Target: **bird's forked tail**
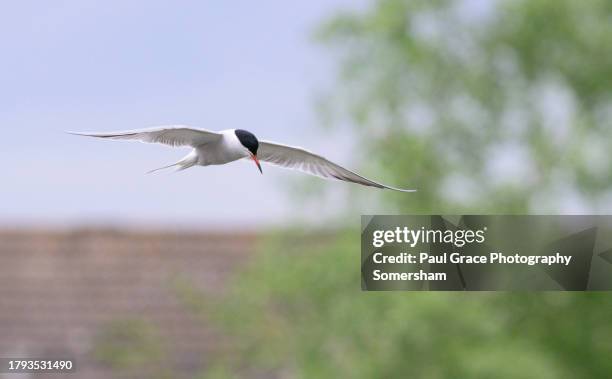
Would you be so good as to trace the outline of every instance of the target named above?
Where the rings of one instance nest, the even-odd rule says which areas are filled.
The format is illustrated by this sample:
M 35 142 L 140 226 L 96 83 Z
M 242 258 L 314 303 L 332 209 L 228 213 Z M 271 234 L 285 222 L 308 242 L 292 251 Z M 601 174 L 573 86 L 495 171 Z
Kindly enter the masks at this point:
M 178 168 L 174 171 L 181 171 L 187 169 L 196 165 L 198 161 L 198 157 L 195 151 L 189 154 L 180 161 L 173 164 L 152 170 L 146 173 L 149 174 L 162 170 L 174 167 Z

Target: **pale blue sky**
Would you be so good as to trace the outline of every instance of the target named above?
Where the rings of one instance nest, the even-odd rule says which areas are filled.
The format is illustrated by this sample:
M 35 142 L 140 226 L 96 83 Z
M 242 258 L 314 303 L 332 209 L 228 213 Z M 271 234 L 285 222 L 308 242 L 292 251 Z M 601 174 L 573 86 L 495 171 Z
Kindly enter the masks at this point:
M 63 130 L 92 131 L 118 130 L 181 123 L 212 129 L 245 128 L 262 138 L 302 145 L 349 164 L 353 162 L 341 151 L 319 141 L 320 129 L 313 107 L 313 94 L 332 79 L 334 66 L 325 51 L 310 40 L 315 25 L 339 9 L 354 8 L 364 2 L 347 0 L 281 1 L 75 1 L 25 1 L 5 2 L 0 7 L 0 122 L 3 138 L 0 157 L 3 161 L 0 224 L 47 224 L 72 225 L 84 222 L 103 223 L 128 222 L 162 224 L 195 222 L 209 226 L 275 224 L 294 218 L 295 209 L 283 183 L 297 174 L 265 166 L 263 178 L 251 164 L 235 163 L 228 167 L 197 168 L 180 174 L 143 175 L 147 170 L 176 161 L 185 152 L 160 146 L 80 138 L 63 134 Z M 329 182 L 335 187 L 346 184 Z

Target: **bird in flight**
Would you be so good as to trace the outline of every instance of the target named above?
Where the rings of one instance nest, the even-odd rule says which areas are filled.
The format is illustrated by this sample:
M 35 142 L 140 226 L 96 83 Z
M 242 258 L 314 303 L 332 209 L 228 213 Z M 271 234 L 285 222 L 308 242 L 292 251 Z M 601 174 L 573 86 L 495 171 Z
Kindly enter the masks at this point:
M 335 179 L 367 186 L 404 192 L 413 192 L 417 190 L 395 188 L 370 180 L 323 157 L 299 147 L 294 147 L 267 141 L 259 141 L 251 132 L 240 129 L 233 129 L 216 132 L 184 126 L 165 126 L 154 128 L 104 133 L 91 133 L 69 132 L 71 134 L 109 139 L 126 140 L 134 140 L 149 143 L 159 143 L 175 147 L 184 146 L 194 148 L 189 154 L 176 163 L 150 171 L 149 173 L 173 167 L 180 171 L 195 166 L 221 165 L 241 159 L 248 159 L 253 160 L 259 170 L 263 174 L 260 161 L 285 168 L 297 170 L 312 175 L 328 179 Z

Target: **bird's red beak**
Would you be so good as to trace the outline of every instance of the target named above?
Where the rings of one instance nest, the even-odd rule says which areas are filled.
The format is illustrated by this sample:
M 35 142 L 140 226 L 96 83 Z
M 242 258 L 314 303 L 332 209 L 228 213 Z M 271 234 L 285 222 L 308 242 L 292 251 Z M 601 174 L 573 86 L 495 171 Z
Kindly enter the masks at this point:
M 254 161 L 258 168 L 261 174 L 263 174 L 263 172 L 259 161 L 256 155 L 252 154 L 251 155 L 251 159 Z

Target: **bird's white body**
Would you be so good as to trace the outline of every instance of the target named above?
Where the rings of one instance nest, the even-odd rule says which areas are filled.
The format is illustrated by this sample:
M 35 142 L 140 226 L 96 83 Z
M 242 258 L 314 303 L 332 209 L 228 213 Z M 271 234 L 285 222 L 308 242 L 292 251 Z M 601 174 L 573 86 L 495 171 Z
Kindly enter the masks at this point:
M 189 156 L 197 156 L 197 161 L 196 165 L 204 166 L 213 165 L 220 165 L 232 162 L 243 158 L 247 158 L 250 156 L 249 152 L 240 142 L 235 133 L 235 129 L 229 129 L 218 132 L 222 135 L 220 139 L 197 146 Z
M 172 146 L 189 146 L 193 148 L 192 152 L 176 163 L 150 172 L 172 167 L 182 170 L 195 166 L 221 165 L 245 158 L 253 159 L 261 172 L 260 161 L 285 168 L 291 169 L 328 179 L 334 179 L 377 188 L 388 189 L 404 192 L 412 192 L 416 191 L 391 187 L 368 179 L 333 162 L 321 156 L 299 147 L 290 146 L 268 141 L 260 141 L 250 132 L 237 129 L 230 129 L 217 132 L 185 126 L 165 126 L 155 128 L 107 133 L 72 133 L 75 134 L 103 138 L 127 140 L 134 140 L 150 143 L 160 143 Z

